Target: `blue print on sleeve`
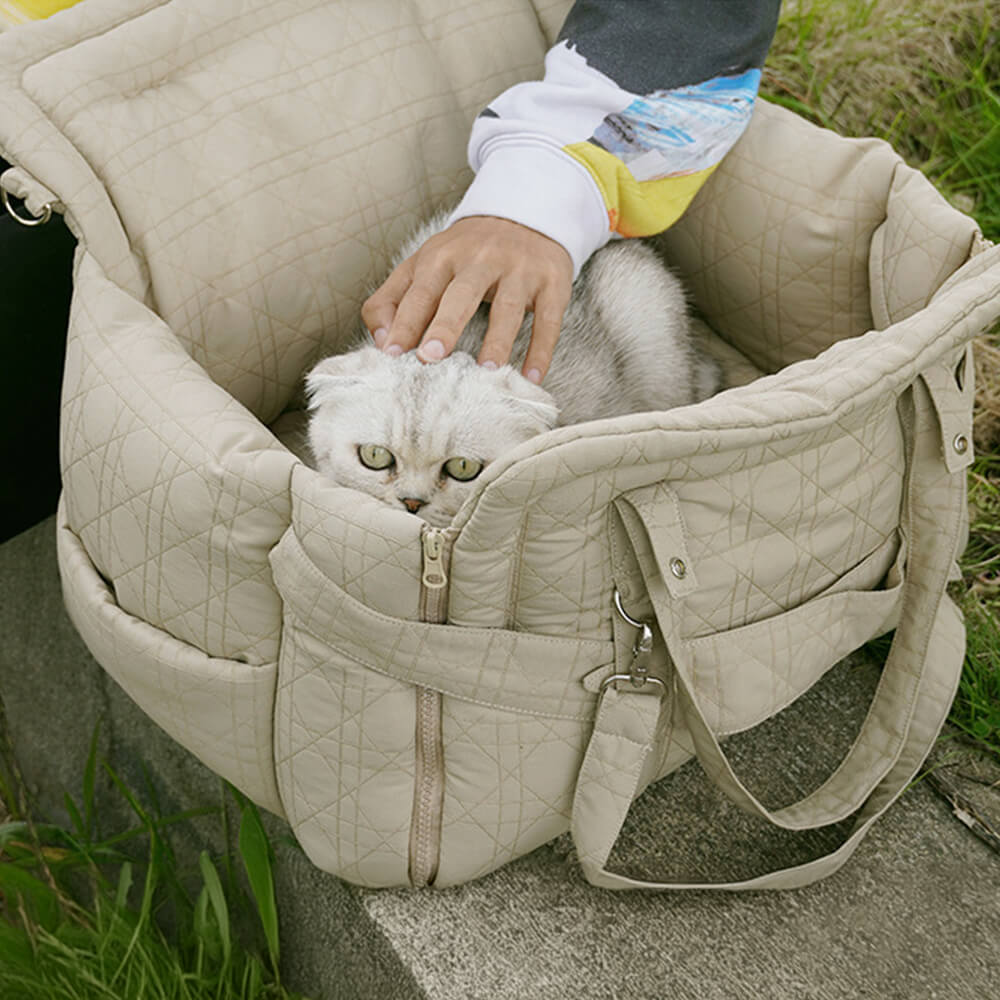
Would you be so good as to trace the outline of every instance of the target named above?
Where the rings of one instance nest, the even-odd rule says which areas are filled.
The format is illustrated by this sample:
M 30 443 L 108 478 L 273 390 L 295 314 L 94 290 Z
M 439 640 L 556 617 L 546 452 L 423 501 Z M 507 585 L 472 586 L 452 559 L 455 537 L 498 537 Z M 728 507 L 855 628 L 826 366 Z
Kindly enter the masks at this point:
M 657 92 L 638 98 L 622 111 L 606 117 L 590 140 L 622 160 L 631 169 L 639 167 L 641 181 L 652 177 L 691 173 L 708 168 L 719 162 L 744 129 L 751 115 L 761 75 L 760 69 L 753 69 L 735 77 L 718 77 L 697 85 Z

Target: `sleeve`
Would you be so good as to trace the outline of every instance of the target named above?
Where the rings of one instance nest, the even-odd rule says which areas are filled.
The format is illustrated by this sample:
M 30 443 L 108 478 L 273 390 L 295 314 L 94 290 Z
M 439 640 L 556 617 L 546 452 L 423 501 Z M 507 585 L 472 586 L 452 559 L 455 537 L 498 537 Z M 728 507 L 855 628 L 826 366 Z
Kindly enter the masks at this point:
M 515 85 L 495 99 L 475 120 L 467 153 L 476 177 L 451 218 L 490 214 L 519 222 L 558 241 L 571 254 L 575 275 L 592 253 L 614 236 L 648 236 L 672 226 L 748 124 L 758 89 L 762 66 L 778 22 L 779 0 L 577 0 L 546 59 L 544 79 Z

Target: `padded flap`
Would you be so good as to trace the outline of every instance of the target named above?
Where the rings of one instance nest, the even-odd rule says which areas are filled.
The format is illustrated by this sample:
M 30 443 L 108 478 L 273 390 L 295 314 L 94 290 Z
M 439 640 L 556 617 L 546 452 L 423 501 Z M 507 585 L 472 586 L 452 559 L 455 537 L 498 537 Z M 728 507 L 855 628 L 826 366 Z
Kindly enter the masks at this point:
M 238 0 L 90 0 L 57 18 L 0 39 L 0 148 L 65 203 L 69 220 L 107 275 L 156 310 L 211 377 L 266 422 L 277 416 L 293 396 L 303 369 L 357 328 L 360 302 L 385 271 L 388 256 L 422 215 L 457 196 L 469 179 L 464 152 L 472 117 L 505 86 L 540 74 L 544 52 L 570 3 L 488 0 L 457 6 L 445 0 L 422 0 L 418 3 Z M 760 101 L 751 128 L 663 242 L 709 322 L 766 372 L 815 355 L 832 343 L 909 315 L 961 261 L 976 226 L 948 205 L 883 142 L 845 140 Z
M 469 179 L 465 150 L 472 118 L 498 91 L 540 70 L 547 43 L 532 5 L 517 0 L 501 0 L 456 6 L 446 0 L 422 0 L 418 3 L 240 0 L 174 0 L 156 5 L 88 0 L 86 13 L 68 12 L 52 30 L 32 32 L 24 44 L 36 57 L 15 56 L 23 64 L 16 113 L 46 129 L 61 156 L 84 156 L 71 178 L 49 159 L 29 168 L 68 204 L 91 250 L 109 273 L 123 253 L 121 231 L 135 260 L 129 288 L 146 297 L 209 375 L 265 421 L 277 417 L 294 391 L 304 367 L 357 327 L 360 302 L 386 265 L 388 255 L 426 212 L 455 198 Z M 0 104 L 0 145 L 20 162 L 16 125 L 6 121 Z M 88 207 L 110 195 L 103 214 Z M 145 270 L 149 287 L 136 288 Z
M 880 329 L 906 318 L 925 307 L 942 283 L 968 260 L 979 231 L 975 221 L 953 209 L 921 173 L 900 162 L 895 170 L 887 201 L 885 221 L 876 230 L 872 240 L 869 266 L 873 315 L 876 328 Z

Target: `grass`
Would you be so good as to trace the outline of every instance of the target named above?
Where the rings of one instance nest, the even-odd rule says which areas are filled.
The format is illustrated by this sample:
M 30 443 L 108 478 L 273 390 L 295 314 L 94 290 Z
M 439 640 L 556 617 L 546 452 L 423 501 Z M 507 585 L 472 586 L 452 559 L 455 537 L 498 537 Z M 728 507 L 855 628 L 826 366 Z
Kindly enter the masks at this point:
M 976 216 L 987 238 L 1000 239 L 1000 36 L 1000 9 L 994 0 L 924 0 L 919 4 L 906 0 L 785 0 L 781 21 L 765 72 L 763 93 L 843 135 L 874 135 L 888 140 L 907 161 L 921 169 L 962 209 Z
M 950 717 L 952 724 L 1000 758 L 1000 454 L 993 452 L 978 459 L 969 476 L 970 510 L 970 541 L 961 561 L 963 578 L 958 599 L 965 614 L 967 629 L 967 652 L 961 683 Z
M 913 166 L 920 168 L 953 204 L 976 219 L 987 239 L 1000 243 L 1000 5 L 994 0 L 810 0 L 784 0 L 781 21 L 765 69 L 762 94 L 843 135 L 884 137 Z M 994 331 L 974 344 L 977 388 L 973 426 L 978 457 L 969 474 L 970 543 L 961 561 L 963 579 L 953 592 L 966 614 L 968 646 L 961 684 L 950 719 L 953 726 L 1000 757 L 1000 402 L 1000 331 Z
M 137 820 L 134 828 L 109 836 L 100 835 L 95 814 L 96 746 L 93 742 L 84 773 L 81 802 L 66 798 L 69 828 L 32 823 L 9 765 L 0 789 L 9 817 L 0 830 L 0 997 L 25 1000 L 295 1000 L 280 982 L 278 925 L 271 850 L 254 805 L 231 789 L 239 814 L 238 854 L 251 892 L 241 889 L 232 854 L 216 859 L 202 851 L 196 873 L 182 873 L 167 836 L 171 825 L 210 813 L 218 815 L 225 831 L 226 808 L 194 810 L 174 816 L 161 816 L 141 802 L 113 771 L 106 771 Z M 235 929 L 253 916 L 256 932 L 249 941 Z

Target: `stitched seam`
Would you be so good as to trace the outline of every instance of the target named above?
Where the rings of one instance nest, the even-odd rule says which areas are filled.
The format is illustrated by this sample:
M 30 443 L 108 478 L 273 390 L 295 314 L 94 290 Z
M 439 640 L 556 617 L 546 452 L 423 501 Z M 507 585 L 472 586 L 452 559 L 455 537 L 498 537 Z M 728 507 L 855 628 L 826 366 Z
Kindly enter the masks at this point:
M 443 624 L 434 626 L 435 631 L 455 630 L 468 634 L 477 633 L 488 636 L 510 635 L 532 643 L 536 642 L 561 647 L 571 644 L 577 648 L 592 649 L 599 656 L 605 648 L 611 645 L 607 640 L 582 639 L 571 636 L 550 636 L 525 631 L 507 630 L 489 627 L 453 625 Z M 291 554 L 317 581 L 341 594 L 348 604 L 358 605 L 364 613 L 387 625 L 412 627 L 424 624 L 416 620 L 395 618 L 373 609 L 344 591 L 325 575 L 311 560 L 293 531 L 290 537 L 295 543 L 294 547 L 287 544 Z M 294 598 L 290 601 L 283 593 L 282 600 L 285 606 L 296 603 Z
M 379 665 L 367 661 L 353 653 L 333 646 L 329 647 L 337 654 L 357 665 L 412 688 L 426 688 L 471 704 L 515 714 L 524 714 L 545 719 L 559 719 L 569 721 L 589 721 L 593 716 L 593 711 L 575 714 L 546 712 L 477 698 L 453 690 L 439 684 L 432 684 L 425 681 L 401 677 Z M 289 623 L 323 645 L 330 646 L 328 639 L 318 635 L 305 624 L 300 617 L 292 612 L 286 612 Z M 597 696 L 587 692 L 588 700 L 596 702 Z
M 521 523 L 514 551 L 513 563 L 510 575 L 504 610 L 504 629 L 514 630 L 516 623 L 516 611 L 520 586 L 524 549 L 526 544 L 527 526 L 527 517 L 522 517 Z
M 51 117 L 26 86 L 24 78 L 27 73 L 48 59 L 60 53 L 67 52 L 81 44 L 111 33 L 129 22 L 137 22 L 155 10 L 169 6 L 174 0 L 151 0 L 150 6 L 139 13 L 131 12 L 109 25 L 102 28 L 96 28 L 91 32 L 74 38 L 65 44 L 50 50 L 33 62 L 25 66 L 18 81 L 24 93 L 30 96 L 32 101 L 39 110 L 51 122 Z

